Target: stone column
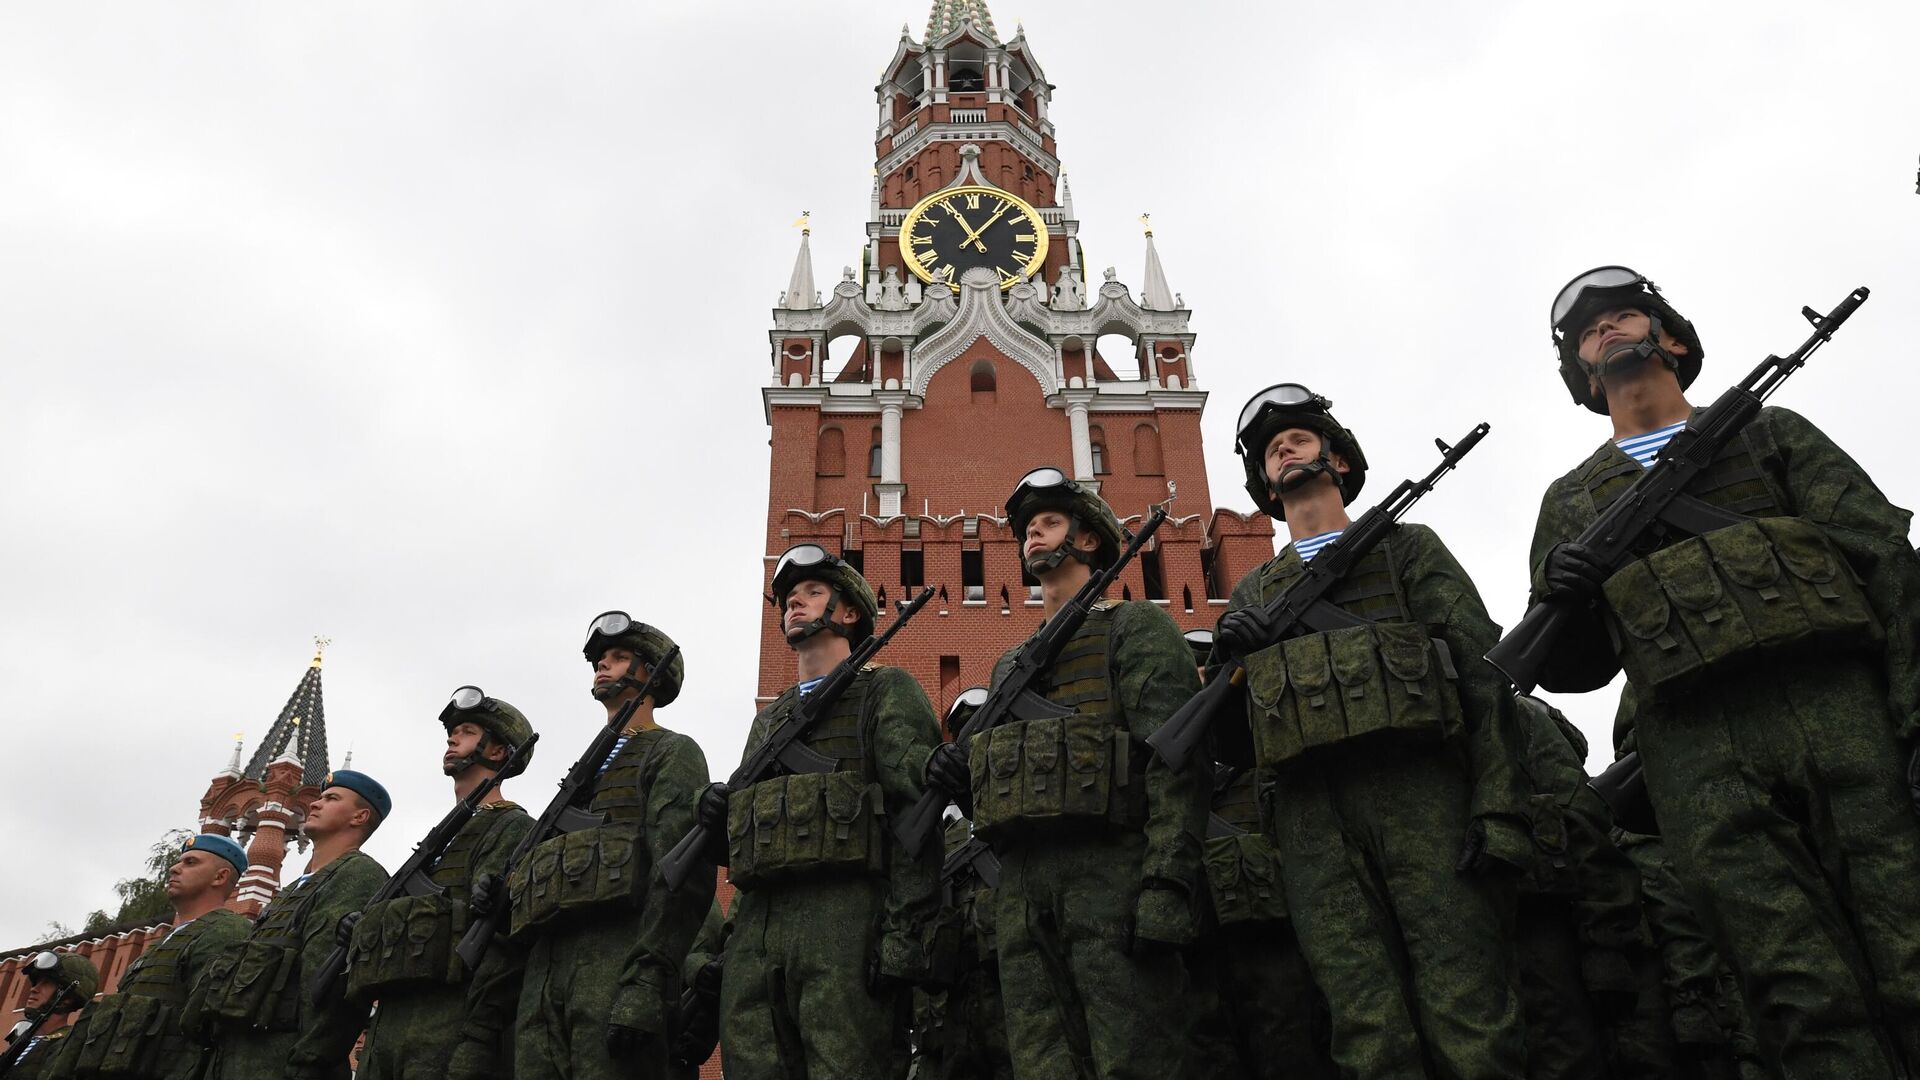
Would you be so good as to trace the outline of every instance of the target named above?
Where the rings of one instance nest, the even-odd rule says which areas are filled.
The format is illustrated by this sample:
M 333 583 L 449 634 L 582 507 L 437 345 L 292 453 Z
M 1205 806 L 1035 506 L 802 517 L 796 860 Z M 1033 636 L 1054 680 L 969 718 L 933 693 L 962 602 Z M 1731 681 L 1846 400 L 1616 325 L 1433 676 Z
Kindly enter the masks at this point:
M 1071 437 L 1073 462 L 1073 479 L 1078 480 L 1090 480 L 1094 479 L 1088 415 L 1090 395 L 1067 393 L 1065 406 L 1069 421 Z
M 900 514 L 906 485 L 901 480 L 901 420 L 908 396 L 907 392 L 895 390 L 874 394 L 881 408 L 881 476 L 875 488 L 879 503 L 878 518 L 891 518 Z

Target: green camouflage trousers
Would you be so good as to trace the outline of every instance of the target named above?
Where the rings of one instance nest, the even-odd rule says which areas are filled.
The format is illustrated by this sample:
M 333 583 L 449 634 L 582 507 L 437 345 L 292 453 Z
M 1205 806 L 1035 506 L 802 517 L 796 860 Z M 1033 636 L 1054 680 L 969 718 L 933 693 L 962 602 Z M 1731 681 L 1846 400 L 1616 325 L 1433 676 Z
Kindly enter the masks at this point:
M 1200 1075 L 1191 1059 L 1193 1017 L 1186 970 L 1180 957 L 1171 951 L 1130 951 L 1130 925 L 1139 889 L 1144 838 L 1136 833 L 1045 838 L 1029 837 L 1000 851 L 1003 876 L 993 896 L 1002 995 L 1015 1074 L 1023 1080 L 1179 1080 Z
M 354 1080 L 440 1080 L 447 1075 L 447 1062 L 462 1038 L 461 1025 L 466 1009 L 465 986 L 443 986 L 426 988 L 382 999 L 368 1027 Z M 499 1061 L 500 1072 L 507 1072 L 508 1061 Z M 494 947 L 508 947 L 504 940 Z
M 927 997 L 922 1037 L 926 1042 L 919 1049 L 914 1080 L 1012 1080 L 1014 1074 L 1006 1039 L 1006 1020 L 999 989 L 997 967 L 969 960 L 946 991 Z
M 1695 909 L 1739 979 L 1763 1059 L 1775 1073 L 1811 1077 L 1890 1076 L 1889 1043 L 1920 1068 L 1920 829 L 1903 782 L 1906 760 L 1886 713 L 1886 694 L 1878 672 L 1861 663 L 1821 656 L 1745 678 L 1724 678 L 1680 701 L 1640 706 L 1635 725 L 1649 789 L 1672 865 Z
M 1427 1080 L 1429 1060 L 1439 1076 L 1519 1079 L 1525 1074 L 1525 1046 L 1511 941 L 1511 883 L 1454 871 L 1468 828 L 1469 787 L 1461 760 L 1445 748 L 1374 745 L 1336 748 L 1279 771 L 1273 802 L 1274 832 L 1296 936 L 1332 1013 L 1332 1055 L 1347 1076 Z
M 1327 1006 L 1314 983 L 1288 922 L 1245 923 L 1220 930 L 1189 956 L 1196 986 L 1207 1003 L 1198 1019 L 1198 1039 L 1208 1066 L 1205 1076 L 1225 1080 L 1331 1080 L 1338 1075 L 1329 1054 Z
M 522 983 L 515 1035 L 514 1080 L 654 1080 L 668 1076 L 667 1047 L 665 1039 L 650 1039 L 644 1046 L 645 1059 L 636 1066 L 615 1063 L 606 1047 L 606 1033 L 620 972 L 638 933 L 638 916 L 630 910 L 604 915 L 589 911 L 582 917 L 546 925 L 530 945 Z
M 876 957 L 884 880 L 860 877 L 834 880 L 802 880 L 739 892 L 735 898 L 719 1003 L 722 1051 L 729 1080 L 790 1080 L 801 1077 L 840 1080 L 896 1080 L 906 1068 L 910 994 L 893 987 L 877 996 L 868 989 L 868 972 Z

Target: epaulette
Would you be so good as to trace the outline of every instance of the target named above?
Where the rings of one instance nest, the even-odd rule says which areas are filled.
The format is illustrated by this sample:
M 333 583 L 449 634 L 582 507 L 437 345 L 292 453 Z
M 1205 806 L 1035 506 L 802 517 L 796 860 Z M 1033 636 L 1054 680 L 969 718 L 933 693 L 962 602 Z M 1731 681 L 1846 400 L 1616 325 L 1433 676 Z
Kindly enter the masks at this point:
M 1098 611 L 1103 611 L 1110 610 L 1119 606 L 1123 601 L 1113 599 L 1106 597 L 1102 597 L 1092 605 L 1091 610 Z

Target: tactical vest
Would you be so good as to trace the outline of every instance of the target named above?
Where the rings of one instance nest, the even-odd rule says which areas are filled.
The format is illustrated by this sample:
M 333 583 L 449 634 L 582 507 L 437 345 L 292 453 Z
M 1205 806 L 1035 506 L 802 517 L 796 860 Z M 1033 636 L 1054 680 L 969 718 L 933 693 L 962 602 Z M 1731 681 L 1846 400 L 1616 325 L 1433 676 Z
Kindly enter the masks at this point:
M 969 754 L 976 833 L 991 839 L 1032 830 L 1064 826 L 1137 830 L 1146 820 L 1146 795 L 1143 754 L 1133 741 L 1115 700 L 1109 656 L 1110 633 L 1117 602 L 1105 599 L 1096 604 L 1075 636 L 1063 647 L 1047 673 L 1048 685 L 1039 694 L 1051 703 L 1073 709 L 1072 717 L 1008 721 L 973 739 Z
M 1695 498 L 1748 519 L 1698 536 L 1650 541 L 1643 552 L 1608 579 L 1603 588 L 1610 638 L 1631 683 L 1647 692 L 1672 693 L 1729 664 L 1788 652 L 1860 650 L 1878 647 L 1884 637 L 1858 577 L 1821 528 L 1782 505 L 1760 466 L 1755 441 L 1767 438 L 1766 425 L 1756 422 L 1727 444 L 1686 491 Z M 1586 465 L 1581 480 L 1599 513 L 1618 499 L 1645 469 L 1610 443 Z
M 513 870 L 509 882 L 514 936 L 549 921 L 561 913 L 614 908 L 637 910 L 644 902 L 651 871 L 646 804 L 650 793 L 645 787 L 650 760 L 673 733 L 657 727 L 640 730 L 628 739 L 596 782 L 587 809 L 603 818 L 603 823 L 545 839 Z
M 1349 613 L 1370 620 L 1366 625 L 1301 635 L 1253 653 L 1244 660 L 1252 707 L 1256 763 L 1263 769 L 1283 765 L 1312 750 L 1357 739 L 1387 736 L 1437 742 L 1454 736 L 1463 728 L 1462 713 L 1454 683 L 1458 677 L 1444 643 L 1428 638 L 1420 624 L 1412 621 L 1400 589 L 1392 537 L 1372 549 L 1333 590 L 1328 601 Z M 1271 600 L 1305 572 L 1305 565 L 1291 548 L 1260 570 L 1260 602 Z
M 56 1066 L 61 1064 L 61 1055 L 72 1032 L 72 1025 L 39 1036 L 36 1042 L 17 1059 L 5 1075 L 13 1080 L 37 1080 L 41 1077 L 55 1078 L 58 1071 Z
M 302 976 L 301 951 L 309 909 L 330 878 L 351 860 L 371 858 L 356 850 L 334 860 L 317 872 L 282 891 L 262 912 L 246 940 L 228 951 L 210 967 L 204 979 L 209 988 L 204 1008 L 208 1016 L 229 1025 L 241 1025 L 267 1032 L 296 1032 L 306 994 Z
M 453 950 L 469 923 L 467 900 L 472 884 L 473 864 L 478 852 L 492 845 L 496 834 L 524 815 L 514 803 L 502 801 L 480 809 L 469 819 L 425 876 L 444 891 L 437 895 L 401 895 L 368 908 L 354 930 L 348 957 L 347 994 L 356 999 L 371 1000 L 399 986 L 463 984 L 471 973 Z
M 1202 855 L 1217 925 L 1224 927 L 1245 923 L 1285 920 L 1288 914 L 1281 881 L 1279 856 L 1264 833 L 1256 772 L 1243 771 L 1215 791 Z
M 782 774 L 730 794 L 728 804 L 729 879 L 735 886 L 748 890 L 774 882 L 825 873 L 880 876 L 885 873 L 887 848 L 882 831 L 885 808 L 882 790 L 867 761 L 862 728 L 865 703 L 877 668 L 869 666 L 860 673 L 801 742 L 834 762 L 831 772 Z M 792 716 L 802 697 L 791 688 L 767 708 L 764 729 L 768 737 Z
M 172 1061 L 199 1054 L 178 1031 L 177 1018 L 189 991 L 185 966 L 195 944 L 209 930 L 229 922 L 245 923 L 241 915 L 218 908 L 174 930 L 160 942 L 144 950 L 120 978 L 116 992 L 91 1003 L 75 1029 L 74 1075 L 79 1076 L 123 1076 L 133 1078 L 162 1075 Z

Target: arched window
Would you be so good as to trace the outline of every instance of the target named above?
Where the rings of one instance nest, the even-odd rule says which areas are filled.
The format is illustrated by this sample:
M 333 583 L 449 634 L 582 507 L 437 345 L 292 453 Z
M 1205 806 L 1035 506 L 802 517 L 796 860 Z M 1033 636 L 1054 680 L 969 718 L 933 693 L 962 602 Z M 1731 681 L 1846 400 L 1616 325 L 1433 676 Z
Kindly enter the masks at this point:
M 872 430 L 872 440 L 869 455 L 869 464 L 868 475 L 872 478 L 878 478 L 882 476 L 882 456 L 883 452 L 881 428 L 875 426 Z
M 844 438 L 842 430 L 836 426 L 824 427 L 819 433 L 816 457 L 816 474 L 822 476 L 840 476 L 845 474 L 845 461 Z
M 968 67 L 956 67 L 949 76 L 949 89 L 954 92 L 978 92 L 984 90 L 984 79 L 979 69 Z
M 1136 426 L 1134 433 L 1134 470 L 1137 475 L 1161 475 L 1163 471 L 1163 461 L 1161 444 L 1157 428 L 1148 423 L 1142 423 Z
M 993 403 L 996 399 L 996 375 L 994 365 L 989 360 L 978 360 L 971 365 L 970 374 L 971 400 L 975 403 Z
M 1090 447 L 1092 463 L 1092 471 L 1094 475 L 1106 475 L 1108 471 L 1104 433 L 1103 429 L 1096 424 L 1089 429 Z

